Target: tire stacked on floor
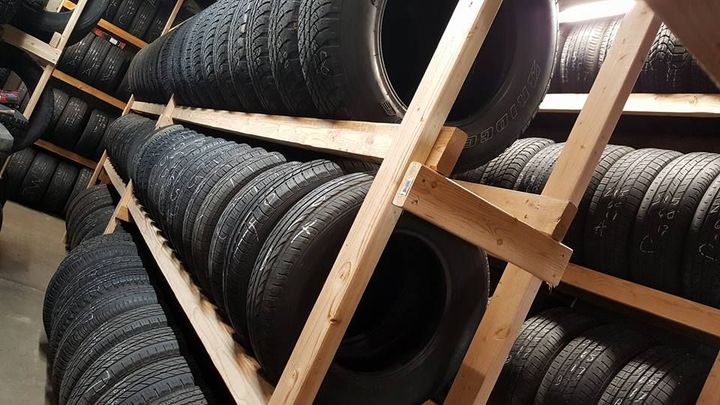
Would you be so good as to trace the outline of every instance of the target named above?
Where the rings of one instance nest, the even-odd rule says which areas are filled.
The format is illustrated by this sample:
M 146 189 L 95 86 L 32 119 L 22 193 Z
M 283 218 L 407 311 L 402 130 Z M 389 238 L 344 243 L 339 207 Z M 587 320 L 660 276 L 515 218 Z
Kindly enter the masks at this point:
M 621 21 L 621 17 L 615 17 L 572 24 L 565 28 L 568 32 L 558 55 L 557 66 L 552 80 L 551 91 L 563 93 L 588 93 L 615 38 Z M 712 82 L 693 57 L 666 25 L 662 24 L 643 67 L 634 91 L 644 93 L 718 93 L 720 89 Z
M 178 105 L 325 118 L 396 122 L 402 118 L 454 8 L 455 2 L 396 2 L 392 1 L 366 2 L 295 0 L 222 0 L 213 4 L 176 29 L 141 50 L 131 64 L 128 77 L 135 99 L 165 104 L 173 94 Z M 457 170 L 466 170 L 488 161 L 507 147 L 526 129 L 546 92 L 553 63 L 557 37 L 556 2 L 549 0 L 510 0 L 503 3 L 489 35 L 448 119 L 448 124 L 460 127 L 470 135 Z
M 109 94 L 117 94 L 122 80 L 133 56 L 130 52 L 112 43 L 104 37 L 95 34 L 95 32 L 90 32 L 77 44 L 67 47 L 61 57 L 58 66 L 61 71 Z
M 674 151 L 655 149 L 638 149 L 608 145 L 603 154 L 579 206 L 577 215 L 564 241 L 574 249 L 573 261 L 599 271 L 720 308 L 720 256 L 717 243 L 720 237 L 716 226 L 720 201 L 720 154 L 700 152 L 684 154 Z M 462 176 L 471 181 L 538 194 L 545 186 L 563 145 L 542 138 L 529 138 L 520 140 L 490 163 Z
M 58 89 L 53 89 L 54 106 L 48 132 L 45 137 L 49 141 L 63 148 L 79 154 L 89 159 L 98 160 L 105 148 L 104 139 L 106 128 L 116 117 L 99 109 L 91 109 L 85 101 L 77 97 L 71 97 L 63 91 Z
M 176 124 L 160 129 L 142 128 L 146 119 L 129 113 L 110 126 L 108 153 L 118 172 L 132 180 L 136 194 L 205 294 L 210 297 L 235 329 L 238 341 L 255 353 L 268 379 L 276 383 L 373 179 L 374 165 L 321 159 L 304 162 L 287 162 L 282 154 L 203 135 Z M 317 399 L 322 403 L 414 403 L 441 393 L 456 372 L 463 353 L 488 301 L 487 257 L 475 247 L 410 215 L 403 216 L 378 266 L 372 282 Z
M 543 312 L 527 320 L 512 348 L 488 403 L 497 404 L 611 404 L 648 403 L 662 405 L 695 403 L 713 362 L 694 345 L 669 339 L 655 339 L 653 335 L 624 324 L 596 319 L 579 311 L 563 307 L 558 307 Z
M 87 186 L 92 175 L 92 171 L 84 167 L 79 167 L 73 163 L 62 160 L 33 148 L 27 148 L 13 154 L 10 158 L 4 177 L 7 189 L 7 198 L 27 206 L 38 209 L 56 215 L 64 215 L 68 201 Z
M 170 398 L 177 403 L 212 404 L 213 392 L 203 380 L 202 373 L 191 353 L 195 351 L 178 321 L 163 306 L 169 298 L 160 293 L 166 287 L 152 275 L 158 271 L 134 243 L 131 234 L 123 233 L 101 236 L 86 240 L 68 253 L 49 283 L 43 307 L 43 320 L 48 340 L 48 359 L 51 381 L 60 404 L 127 403 L 165 403 Z

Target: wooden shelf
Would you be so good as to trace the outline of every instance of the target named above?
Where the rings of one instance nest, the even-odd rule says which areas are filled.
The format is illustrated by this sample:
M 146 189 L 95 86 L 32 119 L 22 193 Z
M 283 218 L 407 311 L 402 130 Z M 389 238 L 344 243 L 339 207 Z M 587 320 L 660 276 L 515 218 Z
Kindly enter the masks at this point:
M 720 117 L 720 94 L 631 94 L 624 107 L 623 114 L 628 115 L 662 116 L 709 118 Z M 587 100 L 588 94 L 547 94 L 538 111 L 546 113 L 559 113 L 578 114 Z
M 34 144 L 39 147 L 45 150 L 84 166 L 91 169 L 95 169 L 97 163 L 93 161 L 78 154 L 60 147 L 52 143 L 42 139 L 37 139 Z
M 46 64 L 55 65 L 59 59 L 62 52 L 62 49 L 56 47 L 20 30 L 10 25 L 2 25 L 2 40 L 9 44 L 24 50 L 30 54 L 36 57 Z
M 81 81 L 62 72 L 56 69 L 52 73 L 52 77 L 62 81 L 76 88 L 101 100 L 121 110 L 125 109 L 126 103 L 112 96 Z
M 163 235 L 134 196 L 126 195 L 126 189 L 132 193 L 131 183 L 126 185 L 117 174 L 108 158 L 104 166 L 112 183 L 127 202 L 127 209 L 141 234 L 166 281 L 189 320 L 236 402 L 246 404 L 267 404 L 274 388 L 260 376 L 258 363 L 233 339 L 233 329 L 218 316 L 214 306 L 202 293 L 194 283 L 190 275 L 177 258 Z
M 139 48 L 143 48 L 148 44 L 143 40 L 124 30 L 118 27 L 107 20 L 102 19 L 98 22 L 98 26 L 104 30 L 112 34 L 119 39 L 131 44 Z M 76 6 L 72 1 L 65 0 L 62 6 L 69 10 L 73 10 Z

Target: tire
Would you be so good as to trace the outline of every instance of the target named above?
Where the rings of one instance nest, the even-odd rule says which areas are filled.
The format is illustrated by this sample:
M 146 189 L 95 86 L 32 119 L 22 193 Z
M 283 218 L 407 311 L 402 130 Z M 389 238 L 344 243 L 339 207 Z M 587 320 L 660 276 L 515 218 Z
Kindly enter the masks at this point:
M 552 140 L 540 138 L 525 138 L 517 141 L 509 148 L 499 156 L 488 163 L 481 177 L 480 183 L 492 186 L 509 189 L 513 188 L 520 174 L 532 157 L 543 149 L 553 144 Z
M 86 240 L 93 237 L 99 236 L 103 234 L 114 212 L 114 206 L 106 206 L 94 212 L 92 212 L 90 216 L 81 220 L 78 224 L 76 233 L 73 235 L 72 246 L 76 246 Z
M 79 135 L 87 120 L 87 113 L 88 107 L 87 103 L 80 99 L 75 97 L 70 98 L 62 113 L 54 130 L 51 141 L 59 146 L 69 150 L 73 149 L 78 140 Z
M 717 177 L 710 185 L 701 200 L 694 214 L 689 230 L 683 256 L 682 277 L 682 296 L 703 304 L 720 309 L 720 269 L 718 265 L 720 258 L 718 254 L 717 241 L 719 239 L 717 225 L 719 220 L 718 215 L 718 207 L 720 203 L 720 177 Z
M 82 81 L 92 86 L 97 87 L 96 79 L 100 71 L 102 65 L 108 54 L 112 46 L 109 41 L 101 37 L 96 37 L 85 55 L 76 76 Z
M 0 148 L 1 153 L 13 153 L 19 150 L 19 149 L 27 135 L 28 122 L 24 115 L 17 110 L 0 105 L 0 124 L 7 132 L 10 136 L 5 139 L 7 143 L 2 142 Z M 4 163 L 4 157 L 0 163 Z M 9 146 L 5 149 L 5 145 Z
M 673 161 L 664 168 L 651 184 L 642 202 L 634 224 L 630 248 L 630 273 L 633 281 L 663 291 L 678 295 L 681 289 L 681 274 L 683 253 L 694 214 L 703 196 L 712 182 L 720 173 L 720 155 L 699 152 L 687 154 Z
M 596 21 L 591 21 L 572 26 L 561 55 L 561 67 L 560 74 L 563 92 L 570 93 L 587 93 L 592 86 L 602 64 L 601 55 L 605 39 L 612 20 L 606 19 Z
M 89 49 L 97 37 L 93 32 L 89 32 L 82 40 L 75 44 L 66 48 L 61 57 L 59 63 L 59 68 L 64 72 L 72 76 L 76 76 L 79 70 L 83 60 Z
M 420 6 L 414 3 L 405 3 L 405 8 L 394 9 L 395 3 L 385 0 L 374 2 L 350 2 L 338 0 L 301 0 L 298 34 L 301 65 L 312 99 L 322 115 L 327 117 L 373 121 L 399 121 L 404 114 L 454 8 L 455 2 L 429 2 Z M 458 173 L 482 165 L 498 155 L 522 134 L 533 117 L 548 88 L 557 46 L 557 6 L 555 1 L 513 0 L 503 3 L 483 47 L 477 57 L 478 62 L 472 68 L 453 110 L 449 114 L 448 125 L 459 126 L 470 136 L 456 168 Z M 408 42 L 428 44 L 427 48 L 407 47 Z
M 248 195 L 256 194 L 247 203 L 236 218 L 238 222 L 232 234 L 226 252 L 225 264 L 223 270 L 224 304 L 232 324 L 238 334 L 247 336 L 246 300 L 250 276 L 263 244 L 277 223 L 290 208 L 305 195 L 327 182 L 343 175 L 342 169 L 336 164 L 326 160 L 316 160 L 298 165 L 266 185 L 256 193 L 249 192 Z
M 63 210 L 63 214 L 67 213 L 68 204 L 83 190 L 87 188 L 94 172 L 84 167 L 81 167 L 79 170 L 78 175 L 69 197 L 68 196 L 67 202 L 68 202 Z
M 114 346 L 100 356 L 86 371 L 77 383 L 68 402 L 81 404 L 104 403 L 97 400 L 127 376 L 144 367 L 163 360 L 180 356 L 180 351 L 178 339 L 175 333 L 171 328 L 165 326 L 148 330 L 132 336 Z
M 134 182 L 141 198 L 145 200 L 147 193 L 147 188 L 151 171 L 159 160 L 166 154 L 166 149 L 171 148 L 174 142 L 178 142 L 185 138 L 190 137 L 193 132 L 184 128 L 179 125 L 173 125 L 156 130 L 155 132 L 139 150 L 133 159 L 133 163 L 129 173 Z
M 566 307 L 558 307 L 546 311 L 525 321 L 518 337 L 513 345 L 489 400 L 488 404 L 517 405 L 531 404 L 541 383 L 551 364 L 560 351 L 573 339 L 583 332 L 596 325 L 597 321 Z
M 156 405 L 204 405 L 211 403 L 206 396 L 202 389 L 196 386 L 190 386 L 186 387 L 183 387 L 167 393 L 163 396 L 156 400 L 153 404 Z
M 710 369 L 710 362 L 692 355 L 687 349 L 664 346 L 657 346 L 642 353 L 625 365 L 613 379 L 598 403 L 600 405 L 627 405 L 643 402 L 661 405 L 680 404 L 691 404 L 696 403 Z
M 13 18 L 17 11 L 18 5 L 16 0 L 3 0 L 0 4 L 0 24 L 5 24 L 9 22 Z
M 128 67 L 130 60 L 125 50 L 116 46 L 111 46 L 106 58 L 102 63 L 98 74 L 95 81 L 96 87 L 106 92 L 115 94 L 120 82 Z
M 316 403 L 421 403 L 446 387 L 457 371 L 465 351 L 483 313 L 487 300 L 487 259 L 479 249 L 427 223 L 406 214 L 401 217 L 362 299 L 316 399 Z M 372 182 L 372 176 L 358 172 L 332 180 L 307 195 L 287 212 L 265 243 L 254 268 L 248 298 L 248 315 L 252 345 L 265 374 L 272 383 L 277 381 L 332 266 L 336 256 Z M 442 254 L 450 251 L 454 252 L 452 257 Z M 311 273 L 302 269 L 314 268 Z
M 287 109 L 283 102 L 272 72 L 269 54 L 269 38 L 270 20 L 272 0 L 254 0 L 248 14 L 246 46 L 250 54 L 248 58 L 248 70 L 253 88 L 259 99 L 264 111 L 269 114 L 287 115 Z
M 114 18 L 113 23 L 120 28 L 127 31 L 132 23 L 136 15 L 143 0 L 122 0 Z
M 79 172 L 78 168 L 73 164 L 64 161 L 60 161 L 53 175 L 43 198 L 43 207 L 45 211 L 59 215 L 61 215 L 64 207 L 71 193 Z
M 678 93 L 688 91 L 691 86 L 691 76 L 692 56 L 664 23 L 660 29 L 651 48 L 642 71 L 642 83 L 645 91 L 655 93 Z
M 161 6 L 157 11 L 157 12 L 150 25 L 146 33 L 143 38 L 148 44 L 160 37 L 168 19 L 168 15 Z
M 75 152 L 90 159 L 96 158 L 96 150 L 97 150 L 107 126 L 111 120 L 109 115 L 99 110 L 94 110 L 90 113 L 88 121 L 74 148 Z
M 192 54 L 196 48 L 195 44 L 202 35 L 202 31 L 206 26 L 206 16 L 203 12 L 193 17 L 192 20 L 184 24 L 188 26 L 179 45 L 183 49 L 180 53 L 180 63 L 176 72 L 176 82 L 179 82 L 182 90 L 178 93 L 178 103 L 182 105 L 197 106 L 207 105 L 204 91 L 201 87 L 201 83 L 197 82 L 195 78 L 195 72 L 201 68 L 193 63 Z
M 232 7 L 234 3 L 228 0 L 218 2 L 207 16 L 208 25 L 204 32 L 202 43 L 202 82 L 206 86 L 208 94 L 212 95 L 209 101 L 211 102 L 210 107 L 222 109 L 234 109 L 238 107 L 234 97 L 228 95 L 233 91 L 225 83 L 218 80 L 214 59 L 215 45 L 221 32 L 225 31 L 225 43 L 227 36 L 227 27 L 224 27 L 220 24 L 227 24 L 232 17 Z
M 269 49 L 269 64 L 276 87 L 284 106 L 291 115 L 310 117 L 318 116 L 319 114 L 313 103 L 303 75 L 298 46 L 298 19 L 300 12 L 300 0 L 271 0 L 270 20 L 268 33 Z
M 590 329 L 574 339 L 567 345 L 553 361 L 539 388 L 535 401 L 536 405 L 565 403 L 580 404 L 596 404 L 613 378 L 630 360 L 650 346 L 651 342 L 641 334 L 622 325 L 606 325 Z M 562 380 L 562 385 L 556 382 Z
M 55 12 L 35 9 L 31 6 L 21 2 L 21 9 L 12 23 L 22 30 L 42 39 L 49 40 L 53 33 L 58 32 L 62 33 L 70 18 L 73 11 Z M 101 18 L 108 4 L 108 0 L 90 0 L 80 16 L 72 33 L 68 41 L 69 46 L 79 41 L 95 27 Z
M 53 88 L 53 101 L 54 99 L 52 117 L 49 126 L 51 128 L 55 128 L 58 122 L 63 111 L 69 100 L 68 94 L 60 90 Z
M 273 152 L 249 160 L 242 166 L 225 174 L 208 192 L 197 212 L 197 216 L 193 222 L 186 222 L 184 226 L 192 225 L 191 237 L 190 241 L 191 245 L 190 255 L 192 263 L 191 267 L 201 287 L 207 292 L 211 293 L 209 264 L 211 247 L 214 232 L 224 210 L 243 187 L 265 172 L 286 162 L 285 158 L 277 152 Z
M 234 27 L 232 23 L 235 15 L 239 8 L 243 7 L 246 0 L 243 0 L 236 3 L 231 3 L 232 5 L 221 17 L 217 24 L 217 31 L 213 44 L 213 49 L 212 53 L 213 57 L 214 74 L 218 83 L 228 83 L 231 85 L 219 86 L 220 92 L 225 103 L 227 109 L 248 111 L 242 101 L 243 96 L 237 94 L 231 73 L 232 59 L 229 44 L 233 44 L 231 34 Z
M 584 263 L 594 270 L 625 279 L 629 279 L 629 270 L 628 266 L 630 240 L 634 222 L 642 201 L 651 184 L 665 166 L 682 154 L 677 152 L 657 149 L 641 149 L 629 153 L 618 160 L 603 177 L 592 198 L 588 211 L 585 232 L 585 246 Z
M 228 34 L 228 71 L 235 94 L 243 107 L 243 111 L 250 112 L 262 112 L 262 105 L 253 87 L 248 68 L 249 64 L 249 40 L 247 36 L 247 29 L 248 15 L 250 10 L 253 6 L 255 0 L 240 0 L 236 4 L 230 26 L 230 30 Z M 227 79 L 227 77 L 221 76 L 221 80 Z
M 103 15 L 103 19 L 107 21 L 113 21 L 115 20 L 115 16 L 122 0 L 109 0 L 105 11 Z
M 66 218 L 67 239 L 69 250 L 75 247 L 81 242 L 81 224 L 88 219 L 93 220 L 93 214 L 103 208 L 113 208 L 117 202 L 117 198 L 113 195 L 107 186 L 103 185 L 90 188 L 82 192 L 68 207 Z
M 58 397 L 61 404 L 67 403 L 71 393 L 78 381 L 87 369 L 99 357 L 117 344 L 139 333 L 167 325 L 167 319 L 161 306 L 157 304 L 153 304 L 134 309 L 119 315 L 105 322 L 81 343 L 73 356 L 68 356 L 63 352 L 58 353 L 57 358 L 67 358 L 71 359 L 64 369 L 54 370 L 60 363 L 56 362 L 53 366 L 53 374 L 62 375 L 62 382 Z
M 30 207 L 39 207 L 58 164 L 58 160 L 54 157 L 43 153 L 37 153 L 26 174 L 21 185 L 18 196 L 18 201 Z
M 7 179 L 7 194 L 10 199 L 17 200 L 25 177 L 37 153 L 35 149 L 29 148 L 28 149 L 24 149 L 10 156 L 6 172 L 6 174 L 2 177 Z
M 152 22 L 157 11 L 157 4 L 151 1 L 145 0 L 140 5 L 137 12 L 128 29 L 131 34 L 139 38 L 144 37 Z

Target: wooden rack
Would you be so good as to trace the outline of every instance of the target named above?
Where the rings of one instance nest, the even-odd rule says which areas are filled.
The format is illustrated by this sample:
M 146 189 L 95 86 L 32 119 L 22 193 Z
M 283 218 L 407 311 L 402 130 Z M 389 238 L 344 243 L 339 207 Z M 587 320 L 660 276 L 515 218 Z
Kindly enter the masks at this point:
M 137 37 L 123 29 L 120 28 L 105 19 L 101 19 L 98 23 L 98 27 L 112 34 L 119 39 L 131 44 L 136 47 L 140 49 L 148 45 L 145 41 Z M 68 0 L 63 1 L 63 7 L 69 10 L 74 10 L 76 4 Z
M 177 122 L 188 122 L 296 146 L 383 161 L 277 386 L 273 390 L 257 375 L 257 366 L 230 338 L 231 331 L 212 313 L 212 304 L 203 297 L 132 193 L 132 183 L 125 186 L 104 154 L 91 183 L 103 172 L 123 195 L 107 231 L 114 229 L 117 219 L 134 221 L 237 403 L 306 404 L 312 403 L 401 211 L 406 210 L 512 263 L 507 266 L 446 399 L 446 404 L 485 404 L 542 282 L 555 286 L 562 283 L 661 318 L 687 326 L 716 339 L 720 338 L 720 311 L 681 298 L 568 263 L 572 251 L 561 244 L 600 157 L 620 117 L 662 18 L 704 65 L 712 77 L 720 78 L 720 56 L 712 45 L 720 42 L 720 32 L 714 29 L 720 5 L 713 0 L 699 0 L 689 4 L 666 0 L 639 0 L 623 20 L 615 41 L 541 196 L 447 179 L 466 135 L 458 129 L 442 127 L 503 0 L 460 0 L 401 124 L 383 124 L 317 120 L 176 107 L 172 99 L 164 106 L 131 101 L 125 109 L 158 116 L 158 128 Z M 719 356 L 697 403 L 716 404 L 720 394 L 720 360 Z

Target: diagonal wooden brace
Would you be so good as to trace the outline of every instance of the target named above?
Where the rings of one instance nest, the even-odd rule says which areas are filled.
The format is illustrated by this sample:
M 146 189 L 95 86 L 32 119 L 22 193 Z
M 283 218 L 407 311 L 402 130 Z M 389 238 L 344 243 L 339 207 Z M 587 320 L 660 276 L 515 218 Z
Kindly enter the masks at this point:
M 131 222 L 132 220 L 130 215 L 128 206 L 132 200 L 133 194 L 133 186 L 131 180 L 126 187 L 116 207 L 104 232 L 104 234 L 110 234 L 114 232 L 118 225 L 118 221 Z

